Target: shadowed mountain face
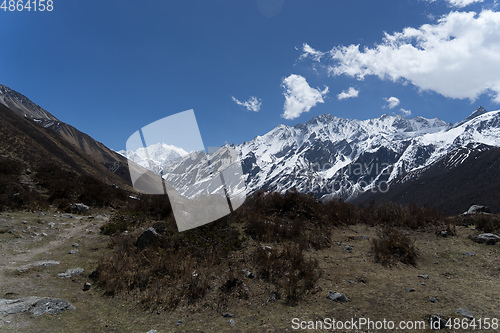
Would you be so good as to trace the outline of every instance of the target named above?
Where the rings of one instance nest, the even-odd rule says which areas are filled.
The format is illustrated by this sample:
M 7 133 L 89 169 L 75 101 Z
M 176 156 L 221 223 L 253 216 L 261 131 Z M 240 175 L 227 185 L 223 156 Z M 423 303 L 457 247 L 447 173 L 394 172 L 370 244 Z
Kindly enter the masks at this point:
M 378 202 L 389 201 L 405 204 L 415 204 L 422 206 L 434 207 L 448 214 L 461 214 L 474 204 L 488 205 L 492 212 L 500 212 L 500 148 L 484 145 L 469 145 L 449 153 L 437 162 L 430 166 L 404 175 L 395 180 L 386 193 L 367 193 L 359 196 L 354 202 L 359 203 L 364 203 L 374 200 Z
M 122 178 L 108 170 L 105 166 L 98 162 L 91 156 L 62 138 L 58 133 L 40 126 L 36 123 L 28 119 L 19 116 L 10 109 L 5 106 L 0 104 L 0 156 L 5 158 L 22 162 L 28 167 L 36 167 L 45 165 L 54 164 L 64 169 L 70 170 L 80 175 L 89 175 L 108 184 L 117 184 L 127 188 L 127 182 Z
M 121 177 L 126 181 L 130 182 L 127 159 L 108 148 L 88 135 L 78 130 L 74 127 L 58 120 L 55 116 L 34 103 L 25 96 L 5 86 L 0 85 L 0 104 L 6 107 L 23 118 L 29 119 L 40 126 L 53 131 L 69 143 L 77 147 L 82 151 L 91 156 L 94 160 L 103 165 L 109 170 Z

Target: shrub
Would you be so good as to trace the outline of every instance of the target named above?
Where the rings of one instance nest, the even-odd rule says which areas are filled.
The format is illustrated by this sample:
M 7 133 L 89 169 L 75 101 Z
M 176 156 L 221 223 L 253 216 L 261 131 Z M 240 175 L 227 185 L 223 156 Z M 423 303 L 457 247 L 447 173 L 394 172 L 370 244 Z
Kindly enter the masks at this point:
M 375 261 L 384 265 L 394 265 L 399 262 L 410 265 L 416 266 L 418 254 L 417 250 L 414 245 L 414 241 L 400 230 L 393 227 L 384 227 L 380 233 L 378 238 L 372 240 L 371 247 L 371 252 L 373 253 Z
M 312 289 L 320 276 L 320 270 L 317 260 L 306 260 L 302 252 L 298 246 L 288 244 L 281 251 L 274 249 L 267 250 L 259 246 L 254 252 L 253 256 L 257 269 L 258 277 L 274 284 L 279 288 L 283 290 L 286 297 L 286 304 L 295 305 L 299 301 L 306 291 Z

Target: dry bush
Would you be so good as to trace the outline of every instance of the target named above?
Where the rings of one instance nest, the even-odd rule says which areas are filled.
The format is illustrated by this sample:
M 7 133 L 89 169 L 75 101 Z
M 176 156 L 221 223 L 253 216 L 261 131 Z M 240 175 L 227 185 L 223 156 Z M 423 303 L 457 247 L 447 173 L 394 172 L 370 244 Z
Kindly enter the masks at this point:
M 414 241 L 400 230 L 396 228 L 386 226 L 381 231 L 378 238 L 372 240 L 371 247 L 371 252 L 373 253 L 375 261 L 384 265 L 389 265 L 387 266 L 395 265 L 399 262 L 404 264 L 416 266 L 418 255 L 417 249 L 415 248 Z
M 256 266 L 258 277 L 263 279 L 276 285 L 278 289 L 283 291 L 286 296 L 286 304 L 295 305 L 307 291 L 313 288 L 320 275 L 319 265 L 317 260 L 306 260 L 302 252 L 298 246 L 287 244 L 281 251 L 274 249 L 265 249 L 261 247 L 256 248 L 253 254 L 253 258 Z
M 500 232 L 500 221 L 497 216 L 492 215 L 478 214 L 473 218 L 473 223 L 476 227 L 476 229 L 484 233 L 493 233 Z

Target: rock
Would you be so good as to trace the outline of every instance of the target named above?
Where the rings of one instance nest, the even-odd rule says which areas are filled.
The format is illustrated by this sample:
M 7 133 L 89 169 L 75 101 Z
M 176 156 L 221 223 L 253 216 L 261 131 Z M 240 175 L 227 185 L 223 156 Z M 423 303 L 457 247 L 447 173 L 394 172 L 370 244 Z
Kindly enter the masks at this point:
M 472 251 L 470 252 L 463 252 L 462 255 L 469 256 L 475 256 L 476 254 L 476 253 Z
M 28 168 L 25 170 L 25 174 L 27 175 L 31 175 L 32 174 L 32 170 L 31 172 L 30 168 Z
M 148 333 L 158 333 L 158 331 L 153 329 L 147 332 Z
M 64 273 L 62 273 L 58 274 L 58 277 L 69 278 L 74 275 L 81 275 L 84 271 L 84 269 L 82 268 L 76 267 L 78 268 L 69 269 Z
M 33 264 L 32 263 L 32 267 L 51 267 L 57 265 L 61 264 L 60 263 L 59 261 L 50 260 L 46 260 L 44 261 L 39 261 Z
M 71 254 L 75 254 L 79 252 L 78 250 L 74 249 L 72 250 L 71 250 L 67 253 Z
M 455 311 L 455 312 L 460 315 L 470 319 L 474 319 L 474 316 L 469 311 L 465 309 L 460 308 Z
M 361 236 L 363 239 L 368 240 L 371 238 L 368 236 Z
M 175 325 L 178 326 L 184 323 L 183 322 L 183 321 L 180 320 L 176 322 Z
M 466 215 L 471 214 L 486 213 L 490 213 L 490 209 L 488 207 L 479 205 L 472 205 L 467 211 L 462 214 Z
M 281 296 L 277 291 L 273 291 L 270 296 L 268 300 L 268 302 L 273 302 L 280 299 L 281 297 Z
M 232 326 L 233 326 L 237 323 L 232 319 L 231 319 L 227 322 Z
M 152 247 L 158 244 L 160 237 L 160 236 L 153 227 L 150 227 L 142 233 L 138 238 L 136 242 L 136 245 L 139 250 L 141 250 L 148 247 Z
M 429 279 L 429 275 L 418 275 L 419 278 L 424 278 L 422 279 L 428 280 Z
M 68 219 L 74 219 L 74 216 L 70 214 L 62 214 L 61 217 Z
M 57 314 L 67 310 L 75 310 L 75 307 L 68 302 L 62 299 L 45 297 L 36 297 L 32 296 L 27 298 L 14 300 L 0 299 L 0 316 L 8 315 L 26 312 L 29 312 L 35 316 L 39 316 L 47 313 L 50 314 Z
M 416 290 L 412 288 L 405 287 L 405 290 L 409 292 L 413 292 Z
M 335 292 L 330 290 L 326 296 L 327 300 L 328 299 L 335 302 L 348 302 L 348 299 L 344 294 Z
M 349 280 L 347 281 L 351 284 L 355 284 L 355 281 L 351 280 Z
M 48 224 L 50 228 L 54 228 L 56 224 L 53 222 L 49 222 Z
M 484 233 L 486 234 L 481 234 L 477 236 L 472 236 L 471 239 L 477 243 L 489 245 L 495 245 L 499 240 L 500 242 L 500 236 L 497 235 L 492 233 Z
M 251 279 L 255 277 L 255 274 L 251 272 L 246 269 L 243 269 L 242 272 L 244 273 L 245 277 L 249 278 Z
M 84 214 L 87 214 L 89 212 L 90 208 L 90 207 L 82 203 L 78 203 L 74 204 L 71 204 L 70 207 L 74 210 L 78 210 L 80 212 Z
M 439 316 L 440 315 L 431 315 L 428 320 L 430 325 L 431 330 L 434 330 L 445 329 L 447 321 Z
M 267 251 L 271 251 L 272 249 L 272 247 L 270 246 L 262 246 L 263 249 Z
M 443 237 L 447 237 L 448 235 L 448 231 L 444 230 L 442 231 L 441 232 L 440 230 L 439 235 Z
M 353 246 L 351 245 L 345 245 L 343 248 L 344 251 L 350 253 L 352 253 Z
M 234 315 L 230 313 L 222 313 L 222 316 L 227 318 L 231 318 L 235 316 Z
M 29 222 L 25 221 L 22 221 L 22 224 L 27 224 Z
M 91 284 L 87 282 L 83 285 L 83 286 L 82 290 L 85 291 L 86 291 L 90 290 L 91 286 Z
M 364 278 L 360 278 L 359 281 L 364 284 L 366 284 L 367 283 L 365 279 Z
M 429 301 L 433 303 L 438 303 L 438 300 L 436 298 L 432 297 L 428 299 L 430 300 Z
M 43 232 L 40 234 L 44 237 L 47 237 L 48 236 L 47 233 Z

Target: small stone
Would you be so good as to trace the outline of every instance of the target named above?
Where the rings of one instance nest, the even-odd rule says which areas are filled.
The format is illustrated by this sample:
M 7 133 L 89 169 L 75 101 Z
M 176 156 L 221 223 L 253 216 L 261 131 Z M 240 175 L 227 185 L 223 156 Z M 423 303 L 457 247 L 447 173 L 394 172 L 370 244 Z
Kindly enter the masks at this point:
M 23 224 L 27 224 L 29 222 L 25 221 L 22 221 Z
M 349 280 L 347 281 L 351 284 L 355 284 L 355 281 L 351 280 Z
M 429 278 L 429 275 L 419 275 L 417 276 L 426 280 L 430 279 Z
M 222 313 L 222 316 L 227 318 L 231 318 L 235 316 L 234 315 L 230 313 Z
M 368 240 L 371 238 L 368 236 L 361 236 L 363 239 Z
M 244 273 L 245 277 L 252 279 L 255 277 L 255 274 L 251 272 L 246 269 L 243 269 L 242 272 Z
M 71 250 L 67 253 L 71 254 L 75 254 L 79 252 L 78 250 L 74 249 L 72 250 Z
M 432 297 L 428 300 L 433 303 L 438 303 L 438 300 L 436 298 Z
M 49 236 L 44 232 L 43 232 L 40 234 L 44 237 L 45 237 Z
M 405 290 L 409 292 L 413 292 L 416 290 L 412 288 L 405 287 Z
M 353 246 L 349 245 L 345 245 L 343 248 L 345 252 L 352 253 Z
M 360 278 L 359 281 L 364 284 L 366 284 L 367 283 L 365 279 L 364 278 Z
M 462 253 L 462 255 L 469 256 L 475 256 L 476 254 L 475 252 L 471 251 L 470 252 L 466 252 Z
M 56 224 L 53 222 L 49 222 L 48 224 L 50 228 L 54 228 Z
M 87 291 L 90 290 L 91 286 L 91 284 L 87 282 L 83 285 L 83 291 Z
M 180 320 L 176 322 L 175 325 L 178 326 L 184 323 L 183 322 L 183 321 Z
M 158 331 L 154 329 L 151 330 L 146 333 L 158 333 Z
M 79 247 L 79 244 L 78 243 L 74 243 L 73 245 L 72 243 L 72 247 Z
M 237 323 L 232 319 L 231 319 L 227 322 L 232 326 L 233 326 Z
M 461 308 L 460 308 L 456 310 L 456 313 L 460 315 L 470 319 L 474 319 L 474 317 L 468 310 Z
M 348 299 L 344 294 L 335 292 L 330 290 L 326 296 L 327 300 L 328 299 L 335 302 L 348 302 Z
M 58 277 L 69 278 L 74 275 L 81 275 L 84 271 L 84 269 L 82 268 L 76 267 L 78 268 L 69 269 L 64 273 L 62 273 L 58 274 Z

